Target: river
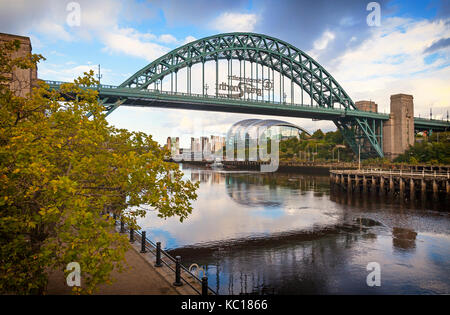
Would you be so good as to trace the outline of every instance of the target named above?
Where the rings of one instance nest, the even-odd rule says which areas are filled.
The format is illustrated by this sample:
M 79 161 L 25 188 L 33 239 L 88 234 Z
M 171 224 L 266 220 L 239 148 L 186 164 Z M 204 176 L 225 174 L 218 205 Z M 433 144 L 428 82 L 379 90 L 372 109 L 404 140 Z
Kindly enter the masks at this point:
M 174 255 L 181 255 L 183 264 L 188 267 L 195 263 L 205 268 L 210 287 L 222 294 L 450 294 L 450 219 L 448 202 L 434 202 L 430 200 L 417 200 L 412 203 L 372 196 L 351 196 L 331 190 L 328 176 L 284 173 L 263 174 L 258 172 L 230 171 L 216 171 L 185 166 L 181 166 L 186 178 L 200 182 L 197 200 L 193 202 L 193 213 L 181 224 L 177 218 L 159 219 L 153 211 L 138 222 L 152 241 L 161 241 L 162 247 Z M 367 278 L 374 279 L 373 269 L 367 269 L 370 262 L 378 264 L 379 272 L 375 277 L 381 281 L 372 287 L 368 285 Z

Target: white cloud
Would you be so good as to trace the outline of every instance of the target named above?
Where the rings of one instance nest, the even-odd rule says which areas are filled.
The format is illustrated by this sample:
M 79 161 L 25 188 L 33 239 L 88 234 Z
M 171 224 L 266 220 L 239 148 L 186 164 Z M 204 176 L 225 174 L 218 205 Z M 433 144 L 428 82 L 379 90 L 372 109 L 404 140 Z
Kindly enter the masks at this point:
M 47 80 L 54 80 L 68 82 L 72 82 L 76 78 L 83 75 L 83 73 L 92 70 L 97 73 L 97 65 L 83 64 L 85 65 L 78 65 L 68 68 L 68 64 L 64 65 L 49 64 L 44 62 L 39 65 L 39 77 L 45 78 Z M 102 72 L 106 73 L 111 71 L 108 69 L 102 69 Z
M 147 34 L 143 34 L 131 28 L 124 29 L 117 29 L 114 31 L 102 33 L 102 39 L 105 45 L 104 51 L 111 52 L 109 53 L 115 52 L 124 53 L 129 55 L 146 59 L 148 61 L 152 61 L 156 59 L 169 51 L 169 48 L 147 40 L 145 40 L 152 37 Z
M 211 28 L 224 32 L 246 31 L 251 32 L 253 31 L 259 19 L 259 17 L 255 14 L 249 14 L 237 13 L 225 12 L 219 16 L 210 24 Z
M 169 34 L 164 34 L 159 36 L 159 41 L 163 43 L 169 44 L 173 43 L 177 43 L 178 42 L 176 38 L 173 35 Z
M 23 0 L 7 1 L 0 0 L 1 5 L 0 16 L 0 26 L 9 32 L 16 33 L 20 28 L 20 33 L 25 34 L 32 32 L 33 44 L 35 48 L 42 47 L 41 36 L 54 40 L 73 41 L 80 40 L 94 40 L 99 41 L 105 45 L 104 51 L 111 53 L 121 53 L 151 61 L 170 50 L 165 44 L 174 44 L 179 42 L 173 35 L 169 34 L 156 35 L 148 32 L 143 33 L 131 28 L 120 27 L 118 23 L 126 19 L 131 19 L 135 16 L 139 18 L 154 16 L 150 8 L 142 3 L 130 3 L 118 0 L 79 0 L 81 12 L 81 18 L 80 25 L 72 27 L 67 24 L 66 20 L 69 13 L 66 8 L 66 2 L 55 0 L 27 1 Z
M 355 101 L 362 99 L 371 99 L 378 103 L 381 112 L 389 112 L 390 95 L 400 93 L 413 94 L 416 114 L 428 112 L 430 106 L 444 108 L 450 108 L 450 91 L 448 81 L 450 77 L 450 68 L 448 64 L 450 54 L 449 50 L 444 50 L 435 55 L 424 53 L 425 49 L 438 40 L 450 37 L 450 30 L 447 25 L 448 21 L 429 21 L 425 20 L 417 21 L 411 19 L 397 18 L 389 18 L 384 20 L 382 26 L 378 28 L 374 28 L 372 34 L 359 47 L 353 48 L 333 62 L 329 70 L 336 79 Z M 432 56 L 434 60 L 427 62 L 426 58 Z
M 191 36 L 187 36 L 184 40 L 182 44 L 183 45 L 194 41 L 197 40 L 195 37 Z
M 332 32 L 328 31 L 325 31 L 320 38 L 315 41 L 314 41 L 313 45 L 314 49 L 319 50 L 324 50 L 333 39 L 334 41 L 335 36 Z

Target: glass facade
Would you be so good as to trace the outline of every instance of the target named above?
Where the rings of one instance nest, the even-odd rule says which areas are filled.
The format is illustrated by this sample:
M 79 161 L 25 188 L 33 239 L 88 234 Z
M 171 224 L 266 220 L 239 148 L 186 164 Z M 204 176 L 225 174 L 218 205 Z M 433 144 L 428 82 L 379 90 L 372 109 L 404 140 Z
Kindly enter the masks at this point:
M 230 145 L 250 140 L 265 139 L 269 138 L 272 139 L 281 140 L 293 137 L 299 137 L 299 133 L 304 132 L 309 134 L 306 130 L 298 126 L 288 122 L 279 120 L 275 120 L 247 119 L 248 120 L 243 120 L 236 123 L 231 126 L 227 134 L 227 141 Z

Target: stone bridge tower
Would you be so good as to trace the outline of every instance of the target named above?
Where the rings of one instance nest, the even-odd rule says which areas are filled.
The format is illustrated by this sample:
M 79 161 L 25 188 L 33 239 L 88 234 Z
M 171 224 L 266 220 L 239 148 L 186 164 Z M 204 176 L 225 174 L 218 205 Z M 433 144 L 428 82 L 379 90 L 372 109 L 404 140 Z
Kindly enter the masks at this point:
M 390 110 L 390 119 L 384 123 L 383 132 L 383 150 L 386 157 L 392 159 L 405 152 L 410 146 L 414 145 L 415 138 L 414 127 L 414 111 L 413 96 L 405 94 L 397 94 L 395 95 L 391 95 Z
M 414 127 L 414 111 L 413 96 L 405 94 L 396 94 L 391 96 L 389 120 L 383 123 L 383 149 L 385 157 L 389 159 L 393 159 L 406 151 L 409 147 L 413 145 L 415 140 Z M 360 110 L 374 112 L 378 112 L 378 105 L 372 101 L 359 101 L 354 104 Z

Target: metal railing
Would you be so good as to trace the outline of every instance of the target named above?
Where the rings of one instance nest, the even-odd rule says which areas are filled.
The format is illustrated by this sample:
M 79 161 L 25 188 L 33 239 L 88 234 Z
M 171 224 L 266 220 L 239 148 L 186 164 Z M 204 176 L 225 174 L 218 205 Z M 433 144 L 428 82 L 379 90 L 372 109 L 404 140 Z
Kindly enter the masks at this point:
M 352 112 L 357 112 L 360 114 L 366 114 L 369 112 L 356 109 L 347 110 L 339 105 L 330 108 L 322 107 L 317 104 L 302 104 L 291 102 L 249 98 L 245 99 L 245 98 L 236 97 L 226 94 L 205 94 L 169 91 L 165 91 L 157 89 L 144 89 L 137 91 L 152 94 L 170 95 L 179 96 L 183 96 L 199 98 L 214 99 L 220 99 L 230 101 L 235 101 L 241 103 L 244 101 L 250 103 L 261 104 L 288 105 L 295 107 L 312 108 L 316 108 L 326 112 L 328 111 L 333 112 L 338 111 L 343 113 Z M 128 91 L 134 89 L 132 88 L 101 84 L 97 86 L 90 86 L 93 88 L 114 89 Z M 440 123 L 446 120 L 442 119 L 431 119 L 414 117 L 414 120 L 425 123 L 434 122 Z M 66 83 L 61 81 L 43 80 L 50 85 L 57 85 L 59 86 Z M 373 112 L 375 114 L 387 119 L 390 115 L 381 113 Z M 80 85 L 84 88 L 88 86 Z
M 239 103 L 245 102 L 250 103 L 261 104 L 288 105 L 296 107 L 311 108 L 316 108 L 322 111 L 327 111 L 332 112 L 339 111 L 343 113 L 347 111 L 346 109 L 341 107 L 337 108 L 333 108 L 321 107 L 317 103 L 312 105 L 306 104 L 301 104 L 292 102 L 261 99 L 247 98 L 234 97 L 230 95 L 224 94 L 204 94 L 173 91 L 165 91 L 157 89 L 143 89 L 141 90 L 134 90 L 134 92 L 153 94 L 168 95 L 189 97 L 198 98 L 232 101 Z M 119 90 L 128 91 L 133 90 L 132 88 L 101 84 L 97 87 L 104 89 L 115 89 Z M 44 80 L 48 85 L 61 85 L 68 82 Z M 355 109 L 351 112 L 357 112 L 366 113 L 366 112 Z M 91 86 L 91 88 L 95 88 L 98 86 Z M 80 85 L 83 87 L 88 87 L 86 86 Z
M 161 249 L 161 243 L 157 242 L 156 244 L 146 237 L 146 231 L 141 232 L 130 229 L 125 225 L 123 221 L 120 221 L 120 233 L 130 232 L 130 242 L 135 242 L 135 233 L 138 237 L 138 240 L 141 244 L 141 253 L 145 253 L 149 252 L 155 256 L 155 267 L 160 267 L 164 265 L 175 273 L 175 280 L 173 284 L 175 286 L 179 286 L 183 285 L 183 282 L 191 288 L 197 293 L 201 295 L 206 295 L 210 294 L 217 295 L 217 292 L 208 286 L 207 277 L 203 276 L 201 279 L 184 266 L 181 263 L 181 256 L 173 257 L 165 251 Z M 194 280 L 198 282 L 201 286 L 201 292 L 195 287 L 182 275 L 181 270 Z M 117 226 L 117 219 L 115 223 Z
M 420 172 L 409 171 L 399 170 L 392 170 L 386 171 L 388 170 L 370 169 L 359 169 L 361 170 L 355 169 L 357 170 L 330 170 L 330 173 L 342 175 L 347 174 L 365 175 L 367 174 L 386 175 L 393 176 L 422 177 L 433 178 L 450 179 L 450 172 L 442 173 L 444 172 L 428 171 L 423 170 Z

